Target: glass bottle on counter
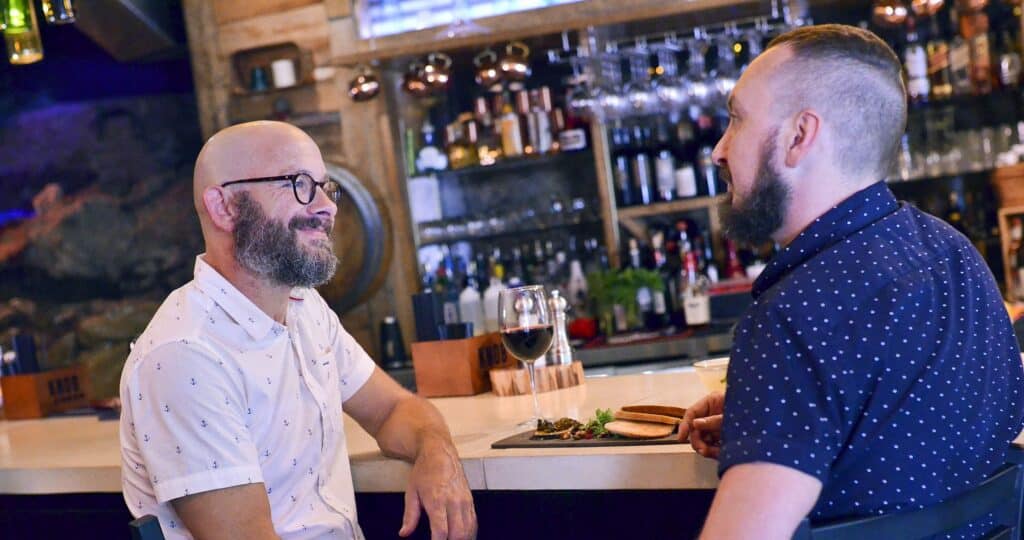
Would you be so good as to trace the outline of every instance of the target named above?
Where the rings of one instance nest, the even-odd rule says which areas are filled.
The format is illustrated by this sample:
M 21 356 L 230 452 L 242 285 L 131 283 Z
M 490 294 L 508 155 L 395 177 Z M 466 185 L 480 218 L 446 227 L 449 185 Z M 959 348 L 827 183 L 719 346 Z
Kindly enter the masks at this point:
M 928 100 L 930 88 L 928 74 L 928 57 L 916 28 L 914 17 L 908 17 L 907 22 L 906 46 L 904 50 L 904 64 L 907 76 L 907 90 L 908 96 L 912 102 L 923 102 Z
M 3 32 L 8 54 L 8 59 L 11 64 L 20 65 L 30 64 L 42 60 L 44 54 L 36 14 L 31 0 L 9 0 L 0 3 L 0 9 L 3 9 L 6 26 Z
M 698 326 L 710 324 L 710 308 L 709 285 L 707 278 L 699 273 L 696 251 L 689 251 L 684 254 L 682 284 L 680 285 L 681 297 L 685 320 L 688 326 Z
M 485 166 L 492 165 L 502 157 L 502 146 L 500 134 L 489 110 L 486 98 L 478 97 L 474 103 L 474 117 L 479 127 L 477 135 L 477 154 L 479 164 Z

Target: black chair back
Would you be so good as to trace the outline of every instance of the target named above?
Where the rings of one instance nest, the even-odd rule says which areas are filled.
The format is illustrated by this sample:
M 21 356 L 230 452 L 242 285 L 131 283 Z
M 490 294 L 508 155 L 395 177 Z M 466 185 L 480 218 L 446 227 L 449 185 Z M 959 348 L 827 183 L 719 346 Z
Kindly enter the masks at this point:
M 146 515 L 130 522 L 129 526 L 132 540 L 165 540 L 158 519 L 152 515 Z
M 813 525 L 806 518 L 793 536 L 793 540 L 860 540 L 866 538 L 893 538 L 910 539 L 925 538 L 964 526 L 991 513 L 995 518 L 995 526 L 984 538 L 1021 540 L 1022 503 L 1024 503 L 1024 466 L 1017 462 L 1011 450 L 1010 462 L 1004 465 L 989 478 L 970 490 L 945 501 L 922 509 Z

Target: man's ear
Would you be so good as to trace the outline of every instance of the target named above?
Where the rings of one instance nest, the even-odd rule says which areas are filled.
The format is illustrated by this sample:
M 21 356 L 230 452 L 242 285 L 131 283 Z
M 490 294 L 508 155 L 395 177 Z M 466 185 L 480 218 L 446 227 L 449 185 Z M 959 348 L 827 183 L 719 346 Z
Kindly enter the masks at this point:
M 225 196 L 223 189 L 216 187 L 210 187 L 203 191 L 203 203 L 212 223 L 219 229 L 230 232 L 234 230 L 236 219 L 236 212 Z
M 822 124 L 821 117 L 814 110 L 803 110 L 793 120 L 791 133 L 789 138 L 783 142 L 786 147 L 784 164 L 790 168 L 794 168 L 802 163 L 816 143 L 820 142 L 820 132 Z

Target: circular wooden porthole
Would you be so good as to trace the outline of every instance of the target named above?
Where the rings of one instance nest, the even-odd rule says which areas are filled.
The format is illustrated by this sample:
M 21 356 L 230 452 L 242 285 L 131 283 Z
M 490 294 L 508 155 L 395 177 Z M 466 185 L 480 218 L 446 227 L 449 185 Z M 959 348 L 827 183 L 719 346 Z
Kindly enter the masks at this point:
M 320 293 L 340 316 L 363 302 L 378 290 L 384 282 L 390 262 L 393 243 L 393 234 L 386 207 L 380 198 L 374 196 L 370 188 L 347 169 L 335 164 L 327 163 L 327 174 L 341 185 L 343 194 L 340 201 L 333 231 L 334 248 L 339 260 L 338 269 L 331 281 L 319 288 Z

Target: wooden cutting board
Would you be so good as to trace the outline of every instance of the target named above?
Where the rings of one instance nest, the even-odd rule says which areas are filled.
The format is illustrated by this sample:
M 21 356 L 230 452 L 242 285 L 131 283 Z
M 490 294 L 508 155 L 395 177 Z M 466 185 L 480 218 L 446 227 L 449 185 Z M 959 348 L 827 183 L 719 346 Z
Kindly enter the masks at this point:
M 657 439 L 629 439 L 617 437 L 574 440 L 551 439 L 541 440 L 531 439 L 534 431 L 526 431 L 492 443 L 491 448 L 496 449 L 523 448 L 584 448 L 622 446 L 657 445 L 676 444 L 685 444 L 678 441 L 676 433 Z

